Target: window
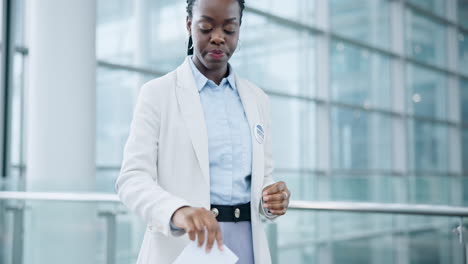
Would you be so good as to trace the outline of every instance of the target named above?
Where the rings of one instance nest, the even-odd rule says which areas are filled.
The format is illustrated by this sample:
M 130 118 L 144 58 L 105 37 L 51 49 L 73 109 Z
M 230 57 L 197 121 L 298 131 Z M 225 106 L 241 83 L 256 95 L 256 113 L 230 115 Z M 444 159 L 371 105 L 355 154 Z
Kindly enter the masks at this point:
M 390 59 L 383 55 L 371 52 L 368 50 L 338 41 L 333 41 L 331 45 L 331 61 L 330 65 L 332 98 L 337 101 L 350 104 L 362 106 L 367 108 L 372 107 L 387 109 L 391 108 L 391 88 Z
M 420 8 L 425 10 L 442 17 L 445 17 L 446 7 L 446 0 L 409 0 L 408 2 Z
M 432 172 L 439 173 L 447 173 L 448 169 L 448 128 L 446 125 L 428 122 L 413 120 L 415 121 L 409 121 L 408 128 L 408 133 L 410 160 L 409 166 L 411 171 L 414 171 L 424 175 L 430 176 Z
M 418 61 L 431 64 L 438 66 L 446 66 L 446 30 L 444 26 L 427 18 L 412 10 L 406 10 L 406 55 Z
M 232 63 L 236 71 L 243 77 L 255 83 L 267 91 L 272 91 L 285 94 L 310 96 L 314 94 L 315 83 L 314 66 L 314 39 L 312 35 L 305 31 L 300 31 L 277 24 L 267 18 L 246 13 L 244 18 L 245 22 L 240 39 L 239 51 L 232 56 Z
M 424 68 L 410 64 L 408 64 L 406 68 L 407 94 L 408 109 L 410 113 L 417 116 L 438 119 L 447 119 L 447 78 L 444 74 Z
M 338 0 L 330 0 L 330 15 L 332 31 L 341 35 L 360 41 L 383 48 L 388 49 L 390 48 L 390 35 L 389 0 L 360 1 Z
M 333 169 L 342 170 L 390 170 L 392 165 L 391 150 L 391 128 L 391 118 L 385 115 L 363 111 L 343 108 L 334 108 L 332 111 L 332 158 Z

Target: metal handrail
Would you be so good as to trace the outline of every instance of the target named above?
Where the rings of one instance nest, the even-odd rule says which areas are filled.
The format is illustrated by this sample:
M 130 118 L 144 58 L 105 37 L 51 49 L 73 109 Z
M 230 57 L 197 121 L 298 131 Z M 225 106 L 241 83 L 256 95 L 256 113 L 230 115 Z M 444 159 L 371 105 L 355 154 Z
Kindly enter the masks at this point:
M 292 200 L 289 205 L 289 209 L 296 210 L 330 211 L 345 212 L 370 213 L 397 214 L 425 215 L 436 216 L 449 216 L 468 217 L 468 207 L 430 205 L 410 204 L 378 203 L 346 202 L 314 201 L 308 201 Z M 103 202 L 120 203 L 119 197 L 115 194 L 95 193 L 72 193 L 50 192 L 26 192 L 0 191 L 0 200 L 41 200 L 58 201 L 81 202 Z
M 42 200 L 57 201 L 80 202 L 109 202 L 113 203 L 116 202 L 120 202 L 118 196 L 114 194 L 98 193 L 73 193 L 51 192 L 26 192 L 4 191 L 0 191 L 0 200 Z
M 291 201 L 289 207 L 291 209 L 305 210 L 324 211 L 354 212 L 361 213 L 371 213 L 394 214 L 426 215 L 431 216 L 445 216 L 468 217 L 468 207 L 448 206 L 432 205 L 410 204 L 386 203 L 372 203 L 350 202 L 330 202 L 324 201 L 320 202 L 304 201 Z

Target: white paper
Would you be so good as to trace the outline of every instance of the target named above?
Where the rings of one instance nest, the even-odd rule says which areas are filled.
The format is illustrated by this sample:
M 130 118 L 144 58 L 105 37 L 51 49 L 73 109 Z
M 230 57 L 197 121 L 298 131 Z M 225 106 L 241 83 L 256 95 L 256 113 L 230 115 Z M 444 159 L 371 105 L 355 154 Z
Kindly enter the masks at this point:
M 173 264 L 186 264 L 190 263 L 217 264 L 221 263 L 226 264 L 235 264 L 239 258 L 225 245 L 223 245 L 223 251 L 220 251 L 218 247 L 217 242 L 215 241 L 211 250 L 209 253 L 206 253 L 206 239 L 203 247 L 198 247 L 198 243 L 196 239 L 195 241 L 190 242 L 184 249 L 178 257 Z

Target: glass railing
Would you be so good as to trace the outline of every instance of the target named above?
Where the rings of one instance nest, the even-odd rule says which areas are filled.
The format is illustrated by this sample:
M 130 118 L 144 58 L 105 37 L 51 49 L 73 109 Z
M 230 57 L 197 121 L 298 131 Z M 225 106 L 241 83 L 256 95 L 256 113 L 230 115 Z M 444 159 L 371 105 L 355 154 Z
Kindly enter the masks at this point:
M 468 208 L 442 206 L 368 203 L 321 202 L 292 201 L 289 212 L 285 217 L 279 218 L 275 225 L 269 226 L 269 234 L 276 234 L 276 240 L 270 240 L 273 263 L 406 263 L 417 264 L 436 263 L 446 264 L 459 263 L 466 263 L 465 246 L 465 240 L 462 225 L 464 217 L 468 216 Z
M 468 217 L 468 208 L 443 206 L 365 203 L 292 201 L 288 213 L 274 222 L 265 225 L 269 240 L 273 263 L 413 263 L 466 263 L 464 230 L 462 226 L 464 217 Z M 133 214 L 128 212 L 115 195 L 109 194 L 97 194 L 0 192 L 0 263 L 10 264 L 35 263 L 135 263 L 145 230 L 145 224 Z
M 135 263 L 144 232 L 146 227 L 140 219 L 127 211 L 115 195 L 106 194 L 40 193 L 6 192 L 0 192 L 0 245 L 0 263 L 10 264 L 33 263 L 123 263 Z

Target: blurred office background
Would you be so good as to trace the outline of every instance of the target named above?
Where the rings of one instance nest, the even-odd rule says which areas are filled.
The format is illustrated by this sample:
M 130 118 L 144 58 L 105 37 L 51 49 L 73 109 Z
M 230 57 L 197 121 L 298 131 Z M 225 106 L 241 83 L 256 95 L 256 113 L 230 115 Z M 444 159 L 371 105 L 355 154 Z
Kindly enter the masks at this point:
M 247 0 L 240 38 L 240 48 L 230 61 L 238 73 L 263 88 L 270 96 L 272 104 L 274 159 L 276 164 L 275 179 L 286 181 L 293 194 L 292 200 L 363 202 L 468 206 L 468 0 Z M 115 193 L 114 182 L 118 174 L 135 102 L 141 85 L 174 69 L 183 61 L 186 53 L 185 0 L 4 0 L 2 7 L 2 107 L 0 114 L 2 176 L 0 190 L 15 191 Z M 460 263 L 464 252 L 454 231 L 459 217 L 413 216 L 291 210 L 273 226 L 267 226 L 275 260 L 279 263 Z M 83 263 L 131 263 L 135 261 L 145 228 L 144 223 L 116 203 L 99 202 L 29 201 L 0 200 L 0 263 Z M 109 262 L 109 240 L 114 241 L 116 256 Z

